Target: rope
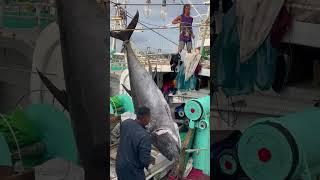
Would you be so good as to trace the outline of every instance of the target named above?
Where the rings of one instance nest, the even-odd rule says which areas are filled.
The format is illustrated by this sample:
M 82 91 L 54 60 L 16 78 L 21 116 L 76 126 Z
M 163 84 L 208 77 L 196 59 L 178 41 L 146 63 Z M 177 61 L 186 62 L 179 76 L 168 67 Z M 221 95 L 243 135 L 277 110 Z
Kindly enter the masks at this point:
M 0 113 L 0 117 L 4 120 L 8 127 L 14 139 L 17 149 L 18 153 L 21 163 L 23 163 L 22 161 L 22 157 L 20 147 L 17 140 L 16 136 L 10 124 L 7 120 L 5 116 L 2 116 L 4 115 Z M 23 166 L 22 167 L 23 169 Z

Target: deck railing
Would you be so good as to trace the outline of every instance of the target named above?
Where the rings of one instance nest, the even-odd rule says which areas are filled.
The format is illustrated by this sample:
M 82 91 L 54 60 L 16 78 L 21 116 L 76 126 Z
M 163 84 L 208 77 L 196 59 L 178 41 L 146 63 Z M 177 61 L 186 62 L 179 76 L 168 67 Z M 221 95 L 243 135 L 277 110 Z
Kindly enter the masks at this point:
M 8 2 L 10 3 L 4 5 L 2 12 L 1 11 L 2 15 L 0 17 L 2 17 L 2 27 L 7 28 L 34 28 L 38 27 L 42 29 L 46 27 L 47 25 L 56 20 L 56 9 L 54 4 L 53 3 L 21 2 Z

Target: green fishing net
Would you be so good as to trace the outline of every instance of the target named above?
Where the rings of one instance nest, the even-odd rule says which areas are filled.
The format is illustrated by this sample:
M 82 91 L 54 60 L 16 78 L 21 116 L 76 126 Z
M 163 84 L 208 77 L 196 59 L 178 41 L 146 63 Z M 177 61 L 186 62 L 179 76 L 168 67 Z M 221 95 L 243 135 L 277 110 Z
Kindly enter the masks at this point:
M 121 114 L 121 110 L 119 113 L 119 109 L 120 110 L 122 105 L 121 104 L 121 99 L 117 96 L 112 96 L 114 97 L 110 97 L 110 102 L 111 106 L 114 111 L 115 114 Z
M 39 132 L 34 126 L 32 122 L 27 116 L 25 112 L 19 109 L 8 115 L 4 115 L 4 116 L 0 118 L 0 134 L 2 134 L 9 147 L 10 153 L 18 152 L 17 151 L 17 146 L 18 143 L 20 149 L 26 146 L 33 145 L 33 144 L 41 141 L 41 136 L 40 138 Z M 26 157 L 22 157 L 22 159 L 24 167 L 32 167 L 42 162 L 42 154 L 31 156 Z M 12 160 L 13 164 L 21 159 L 11 159 L 10 155 L 6 155 L 8 159 Z M 17 145 L 16 143 L 14 136 L 15 136 L 17 140 Z M 10 129 L 11 127 L 12 131 Z
M 123 95 L 119 95 L 110 97 L 110 113 L 113 114 L 121 114 L 126 112 L 130 112 L 135 113 L 133 103 L 131 97 L 125 94 L 121 94 Z
M 22 110 L 18 109 L 12 113 L 8 115 L 4 115 L 4 117 L 0 117 L 0 133 L 2 133 L 6 140 L 11 150 L 16 150 L 17 148 L 16 143 L 8 125 L 5 120 L 8 122 L 14 133 L 18 143 L 20 147 L 24 147 L 23 146 L 32 144 L 36 142 L 40 141 L 40 139 L 39 132 L 34 127 L 32 123 L 28 118 L 26 114 L 22 111 Z

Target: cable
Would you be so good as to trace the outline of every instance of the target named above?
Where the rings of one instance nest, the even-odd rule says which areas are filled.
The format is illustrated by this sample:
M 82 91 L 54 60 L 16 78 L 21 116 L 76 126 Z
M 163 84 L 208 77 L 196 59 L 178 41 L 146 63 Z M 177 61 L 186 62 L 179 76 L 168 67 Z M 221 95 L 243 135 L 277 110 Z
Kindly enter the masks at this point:
M 150 30 L 154 32 L 157 34 L 170 42 L 176 45 L 176 46 L 180 46 L 178 44 L 164 36 L 156 31 L 152 29 Z M 133 19 L 133 15 L 132 17 L 128 11 L 125 11 L 128 13 L 126 15 L 132 19 Z M 137 22 L 140 24 L 149 29 L 151 29 L 149 27 L 140 22 Z
M 46 90 L 38 89 L 36 90 L 32 90 L 20 97 L 16 103 L 15 102 L 15 107 L 17 107 L 24 98 L 29 95 L 35 92 L 49 92 L 49 90 Z
M 180 46 L 178 44 L 164 36 L 156 31 L 152 29 L 150 29 L 150 28 L 139 21 L 138 22 L 138 23 L 149 29 L 165 39 L 174 44 L 177 46 Z M 126 12 L 126 16 L 132 19 L 133 19 L 133 15 L 131 15 L 127 10 L 123 10 Z M 113 2 L 115 5 L 116 6 L 118 6 L 118 4 Z
M 149 27 L 147 30 L 158 30 L 156 29 L 161 30 L 161 29 L 164 30 L 174 29 L 178 29 L 181 27 L 165 27 L 151 28 Z M 122 31 L 130 31 L 139 30 L 143 31 L 141 30 L 145 30 L 147 29 L 125 29 L 121 30 L 111 30 L 114 31 L 119 31 L 117 32 Z M 183 26 L 186 27 L 195 27 L 210 26 L 208 25 L 198 25 L 194 26 Z
M 1 66 L 0 64 L 0 69 L 8 71 L 14 71 L 21 72 L 37 74 L 38 73 L 33 71 L 22 69 L 16 68 L 5 66 Z M 49 75 L 58 75 L 55 73 L 44 73 L 42 74 Z
M 156 3 L 149 3 L 151 4 L 145 3 L 117 3 L 112 1 L 108 1 L 111 3 L 117 5 L 121 5 L 128 6 L 126 5 L 139 6 L 143 6 L 147 5 L 154 6 L 161 6 L 164 4 Z M 186 4 L 180 4 L 174 3 L 168 4 L 167 2 L 166 6 L 183 6 Z M 191 4 L 189 5 L 205 6 L 210 6 L 210 4 L 194 3 L 196 4 Z
M 222 114 L 222 113 L 219 108 L 218 96 L 216 91 L 214 91 L 214 93 L 216 100 L 216 106 L 217 108 L 218 116 L 220 116 L 220 119 L 229 126 L 229 124 L 228 120 L 225 120 L 225 119 Z
M 10 86 L 12 86 L 26 90 L 29 90 L 31 88 L 22 86 L 20 84 L 16 83 L 10 83 L 5 81 L 1 81 L 3 82 L 0 82 L 0 84 L 4 84 Z
M 176 45 L 177 46 L 179 46 L 179 44 L 178 44 L 164 36 L 151 28 L 150 28 L 144 24 L 140 21 L 138 21 L 138 23 L 150 30 L 162 37 L 172 43 Z M 126 13 L 126 16 L 131 18 L 132 19 L 133 19 L 133 15 L 131 15 L 128 11 L 123 9 Z M 118 6 L 122 4 L 118 3 L 116 3 L 111 1 L 109 1 L 115 5 L 113 6 Z M 180 5 L 182 4 L 177 4 Z M 201 5 L 203 5 L 202 3 Z
M 237 112 L 236 108 L 231 96 L 230 95 L 231 104 L 233 108 L 233 113 L 234 117 L 231 127 L 234 127 L 236 124 L 238 119 L 238 115 L 239 115 Z M 240 107 L 241 109 L 241 106 Z
M 159 27 L 163 27 L 163 26 L 149 23 L 145 21 L 140 20 L 140 22 L 141 22 L 148 25 Z
M 159 27 L 163 27 L 163 26 L 150 23 L 145 21 L 139 20 L 141 22 L 145 24 L 147 24 L 153 26 Z M 126 11 L 126 10 L 121 7 L 118 7 L 118 8 L 123 10 Z M 197 23 L 192 23 L 195 24 L 201 24 L 201 22 Z M 118 5 L 113 5 L 116 6 Z M 197 14 L 197 16 L 198 16 L 198 15 Z
M 145 24 L 147 24 L 153 26 L 159 27 L 163 27 L 163 26 L 149 23 L 141 20 L 138 20 L 141 22 Z M 127 11 L 121 7 L 117 7 L 120 9 L 124 11 Z M 116 6 L 116 5 L 115 4 L 115 6 Z

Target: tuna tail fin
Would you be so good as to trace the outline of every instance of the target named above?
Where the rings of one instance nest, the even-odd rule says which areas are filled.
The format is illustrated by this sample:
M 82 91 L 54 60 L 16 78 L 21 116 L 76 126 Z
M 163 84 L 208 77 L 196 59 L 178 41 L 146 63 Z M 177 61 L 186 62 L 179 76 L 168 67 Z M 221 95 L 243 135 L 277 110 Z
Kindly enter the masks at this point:
M 67 95 L 65 91 L 63 90 L 59 90 L 46 76 L 37 69 L 36 69 L 39 76 L 41 80 L 52 94 L 66 110 L 69 111 L 68 103 L 67 99 Z
M 133 32 L 137 25 L 139 18 L 139 12 L 137 11 L 136 15 L 135 15 L 130 23 L 127 27 L 126 30 L 122 31 L 111 31 L 110 34 L 111 37 L 124 41 L 126 41 L 130 39 L 133 33 Z

